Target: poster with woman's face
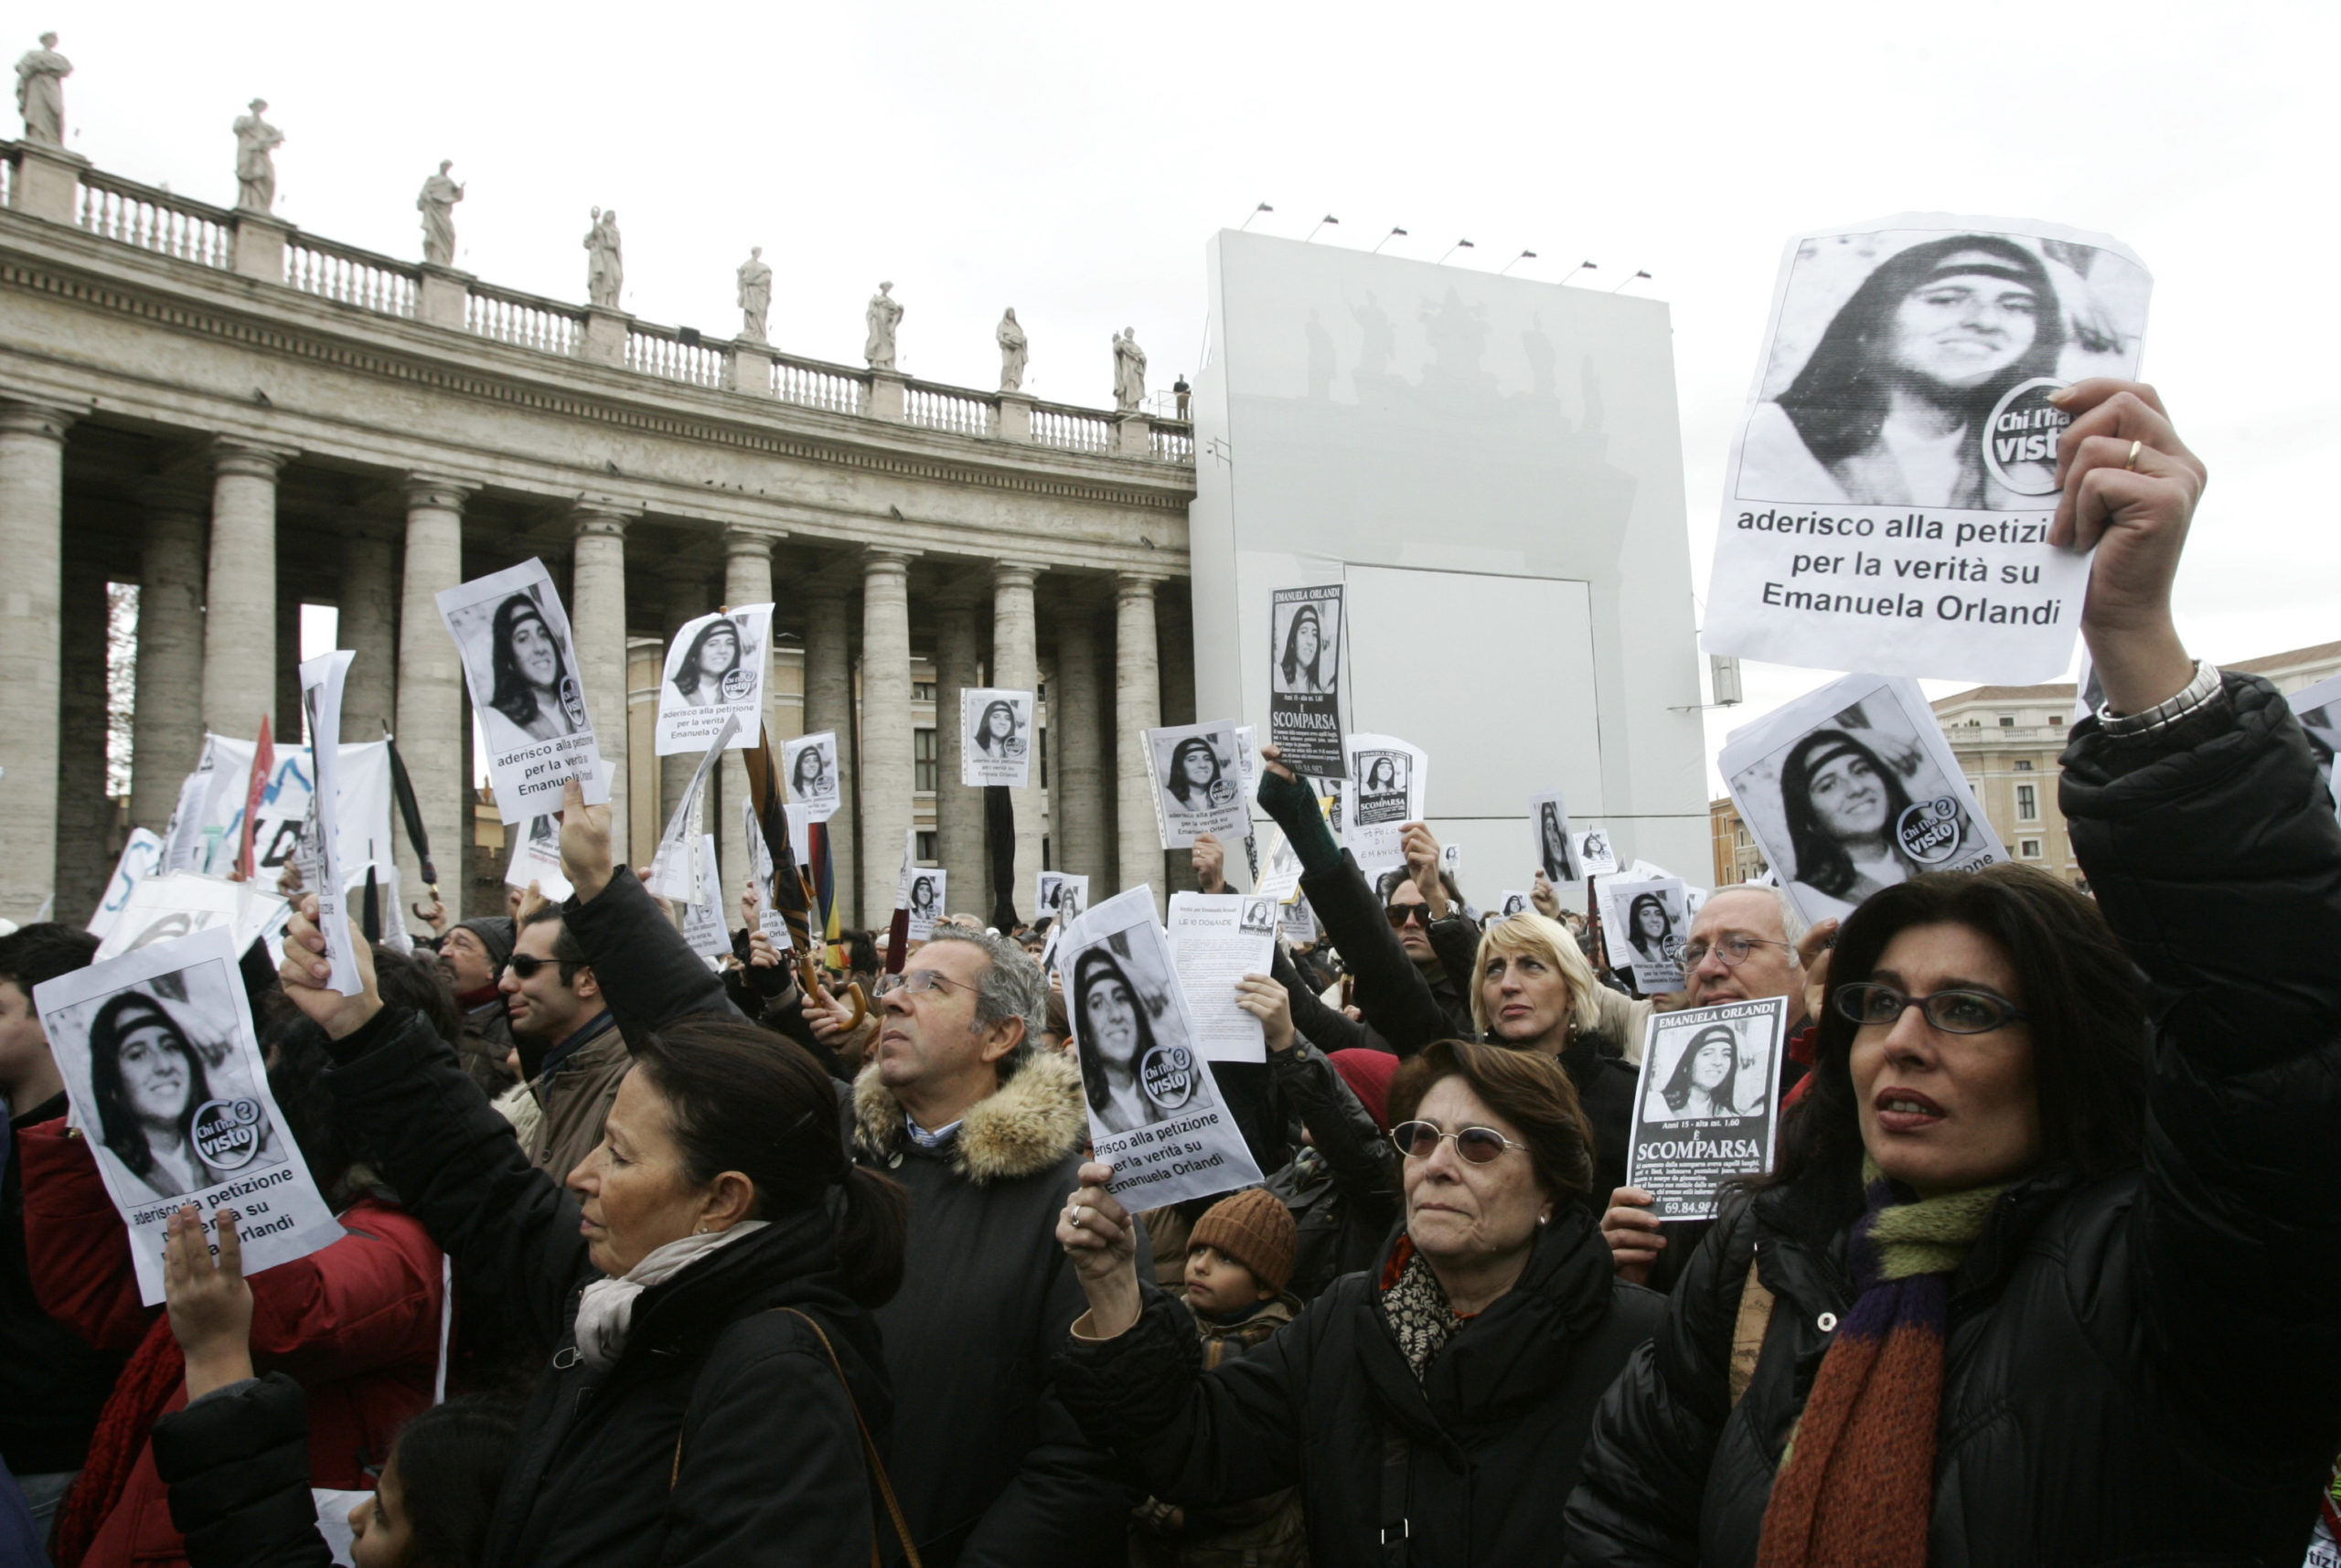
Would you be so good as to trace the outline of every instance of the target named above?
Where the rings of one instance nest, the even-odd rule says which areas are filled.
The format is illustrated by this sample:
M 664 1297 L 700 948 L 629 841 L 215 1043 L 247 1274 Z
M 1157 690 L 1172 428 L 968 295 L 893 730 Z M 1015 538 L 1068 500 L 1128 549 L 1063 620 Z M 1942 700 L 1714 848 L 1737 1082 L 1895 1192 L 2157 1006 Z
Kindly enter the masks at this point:
M 1843 917 L 1876 891 L 1926 871 L 1972 869 L 2007 858 L 2004 848 L 1974 799 L 1916 681 L 1850 675 L 1732 732 L 1717 761 L 1743 821 L 1808 921 Z
M 247 1274 L 305 1255 L 342 1234 L 305 1165 L 270 1091 L 230 935 L 219 926 L 179 940 L 156 943 L 37 986 L 34 997 L 48 1040 L 107 1189 L 129 1231 L 134 1263 L 146 1305 L 163 1301 L 163 1253 L 167 1220 L 182 1203 L 196 1203 L 208 1230 L 219 1203 L 238 1210 Z
M 542 561 L 532 560 L 442 592 L 436 599 L 444 624 L 461 653 L 473 704 L 487 744 L 491 785 L 504 822 L 510 824 L 560 809 L 566 782 L 577 778 L 589 804 L 607 804 L 609 793 L 585 699 L 570 624 Z
M 1040 915 L 1053 920 L 1061 926 L 1079 917 L 1088 903 L 1089 877 L 1063 872 L 1044 870 L 1037 874 L 1035 908 Z
M 911 873 L 908 893 L 908 940 L 923 942 L 931 939 L 937 923 L 947 912 L 947 871 L 938 868 L 914 868 Z
M 1189 848 L 1198 835 L 1208 832 L 1228 844 L 1241 839 L 1247 834 L 1249 819 L 1237 750 L 1236 728 L 1231 720 L 1144 731 L 1144 741 L 1153 765 L 1165 848 Z
M 1685 884 L 1678 878 L 1633 879 L 1621 877 L 1604 880 L 1597 884 L 1609 964 L 1614 967 L 1631 967 L 1636 989 L 1647 997 L 1681 991 L 1684 987 L 1681 955 L 1690 923 Z
M 1271 591 L 1269 741 L 1280 748 L 1283 762 L 1296 772 L 1308 776 L 1338 777 L 1344 767 L 1339 706 L 1339 674 L 1343 588 L 1338 585 Z
M 1787 998 L 1771 997 L 1654 1015 L 1647 1026 L 1634 1120 L 1629 1139 L 1627 1181 L 1653 1194 L 1655 1216 L 1662 1221 L 1713 1218 L 1723 1182 L 1771 1169 L 1780 1066 L 1785 1036 Z
M 2334 757 L 2341 749 L 2341 677 L 2335 677 L 2293 694 L 2287 699 L 2317 755 L 2330 792 L 2335 794 L 2337 806 L 2341 806 L 2341 792 L 2333 791 Z
M 1116 1168 L 1108 1189 L 1130 1207 L 1151 1208 L 1255 1184 L 1260 1178 L 1199 1043 L 1165 930 L 1155 917 L 1152 891 L 1141 886 L 1106 901 L 1065 930 L 1053 954 L 1076 1043 L 1096 1157 Z
M 1581 875 L 1591 877 L 1616 874 L 1619 864 L 1607 828 L 1596 826 L 1572 834 L 1570 845 Z
M 1532 863 L 1544 873 L 1548 882 L 1555 884 L 1583 880 L 1584 873 L 1574 854 L 1570 827 L 1565 802 L 1558 791 L 1532 795 L 1529 805 L 1529 819 L 1532 834 Z
M 962 784 L 968 786 L 1006 785 L 1022 787 L 1030 784 L 1035 693 L 991 688 L 961 688 Z
M 773 603 L 733 608 L 688 622 L 679 630 L 665 655 L 655 738 L 656 755 L 691 754 L 705 752 L 729 717 L 736 716 L 739 727 L 730 747 L 751 748 L 760 738 L 770 656 Z
M 841 783 L 838 759 L 838 738 L 834 732 L 825 731 L 809 734 L 784 742 L 782 761 L 786 784 L 786 801 L 807 807 L 812 820 L 827 822 L 841 805 Z
M 2061 387 L 2090 377 L 2135 378 L 2152 281 L 2134 253 L 2108 237 L 2029 222 L 1908 215 L 1792 240 L 1779 278 L 1767 350 L 1732 457 L 1705 643 L 1710 651 L 1806 666 L 2015 683 L 2052 679 L 2064 669 L 2077 627 L 2087 559 L 2046 541 L 2058 497 L 2056 447 L 2069 417 L 2048 400 Z
M 1345 827 L 1341 838 L 1367 874 L 1404 862 L 1401 830 L 1406 822 L 1422 820 L 1427 814 L 1427 753 L 1395 737 L 1354 732 L 1346 739 L 1351 782 L 1344 792 Z

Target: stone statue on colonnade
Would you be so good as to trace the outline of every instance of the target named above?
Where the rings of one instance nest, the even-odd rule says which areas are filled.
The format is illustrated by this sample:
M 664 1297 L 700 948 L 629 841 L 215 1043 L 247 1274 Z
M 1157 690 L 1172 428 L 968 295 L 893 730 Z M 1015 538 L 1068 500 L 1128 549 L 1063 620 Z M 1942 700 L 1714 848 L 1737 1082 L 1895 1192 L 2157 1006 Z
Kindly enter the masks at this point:
M 592 209 L 593 224 L 582 243 L 589 255 L 587 289 L 590 306 L 618 310 L 623 283 L 622 240 L 614 208 L 607 211 L 596 207 Z
M 465 187 L 448 177 L 453 160 L 443 160 L 436 174 L 427 179 L 418 197 L 417 208 L 422 215 L 424 262 L 441 266 L 452 266 L 455 246 L 452 207 L 465 197 Z
M 903 314 L 903 306 L 891 297 L 891 282 L 882 282 L 878 286 L 880 292 L 870 300 L 866 314 L 868 331 L 865 346 L 865 358 L 871 368 L 892 370 L 896 368 L 896 332 Z
M 1136 412 L 1144 400 L 1147 357 L 1135 340 L 1134 327 L 1127 327 L 1113 338 L 1115 361 L 1114 388 L 1117 412 Z
M 742 339 L 760 343 L 767 341 L 767 323 L 772 284 L 772 268 L 761 261 L 761 247 L 752 247 L 751 257 L 736 270 L 737 303 L 743 313 Z
M 276 181 L 272 152 L 285 140 L 283 133 L 263 119 L 268 102 L 257 98 L 249 104 L 250 112 L 234 120 L 232 129 L 238 142 L 237 174 L 240 186 L 238 209 L 264 213 L 272 211 Z
M 17 80 L 16 100 L 24 123 L 24 139 L 30 144 L 58 147 L 64 146 L 62 79 L 72 72 L 72 63 L 55 49 L 59 36 L 53 32 L 39 35 L 40 48 L 23 56 L 16 65 Z
M 996 338 L 1002 354 L 1002 361 L 999 390 L 1005 392 L 1019 391 L 1029 357 L 1028 339 L 1017 319 L 1014 308 L 1009 307 L 996 331 Z

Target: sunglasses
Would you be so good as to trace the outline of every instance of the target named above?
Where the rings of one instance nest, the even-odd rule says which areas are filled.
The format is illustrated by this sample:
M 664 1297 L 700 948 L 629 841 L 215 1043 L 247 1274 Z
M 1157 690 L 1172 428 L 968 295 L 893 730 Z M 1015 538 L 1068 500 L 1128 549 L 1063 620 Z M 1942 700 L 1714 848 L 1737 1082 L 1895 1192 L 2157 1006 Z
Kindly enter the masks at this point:
M 1412 919 L 1427 932 L 1431 922 L 1430 911 L 1427 903 L 1385 906 L 1385 914 L 1391 928 L 1401 929 Z
M 505 967 L 524 982 L 530 979 L 542 969 L 559 965 L 562 971 L 561 978 L 565 982 L 572 977 L 572 971 L 583 965 L 578 961 L 568 961 L 515 954 L 506 961 Z
M 1468 1125 L 1452 1132 L 1442 1131 L 1434 1122 L 1416 1120 L 1402 1123 L 1391 1130 L 1392 1142 L 1403 1155 L 1412 1158 L 1430 1158 L 1441 1141 L 1452 1139 L 1461 1158 L 1472 1164 L 1485 1165 L 1497 1159 L 1506 1148 L 1523 1148 L 1528 1147 L 1510 1139 L 1491 1127 Z

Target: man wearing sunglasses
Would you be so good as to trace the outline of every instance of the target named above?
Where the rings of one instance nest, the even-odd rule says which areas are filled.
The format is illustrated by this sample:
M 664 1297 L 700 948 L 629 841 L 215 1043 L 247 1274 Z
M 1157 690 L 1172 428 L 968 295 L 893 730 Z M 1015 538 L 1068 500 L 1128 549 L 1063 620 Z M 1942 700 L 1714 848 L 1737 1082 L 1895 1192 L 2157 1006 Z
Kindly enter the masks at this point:
M 523 1078 L 540 1113 L 533 1127 L 522 1129 L 522 1144 L 538 1167 L 564 1179 L 601 1140 L 604 1120 L 632 1061 L 604 997 L 595 971 L 567 926 L 560 907 L 547 904 L 524 918 L 498 981 Z

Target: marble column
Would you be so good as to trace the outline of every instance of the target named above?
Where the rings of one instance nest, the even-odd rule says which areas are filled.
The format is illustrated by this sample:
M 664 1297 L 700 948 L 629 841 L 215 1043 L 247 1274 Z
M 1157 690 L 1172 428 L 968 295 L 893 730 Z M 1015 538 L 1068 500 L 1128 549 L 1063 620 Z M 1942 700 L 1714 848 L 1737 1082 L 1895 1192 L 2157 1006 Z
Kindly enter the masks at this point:
M 914 784 L 907 553 L 872 549 L 863 558 L 861 837 L 862 848 L 862 895 L 858 923 L 872 924 L 890 909 L 906 830 L 913 825 Z
M 861 776 L 861 763 L 856 755 L 852 671 L 847 606 L 843 592 L 834 587 L 811 589 L 805 595 L 804 733 L 834 732 L 838 738 L 840 807 L 828 822 L 833 871 L 839 908 L 842 912 L 857 910 L 859 883 L 856 872 L 858 779 Z
M 208 730 L 241 740 L 254 736 L 262 715 L 273 713 L 278 695 L 278 622 L 276 554 L 276 477 L 291 453 L 224 439 L 215 447 L 212 517 L 206 584 L 205 650 L 201 710 Z
M 1107 866 L 1106 790 L 1101 771 L 1101 712 L 1096 617 L 1093 605 L 1078 603 L 1070 606 L 1058 624 L 1054 677 L 1050 695 L 1052 768 L 1051 803 L 1056 866 L 1069 872 L 1100 879 L 1093 885 L 1102 892 Z
M 107 791 L 109 595 L 106 572 L 93 548 L 67 550 L 61 572 L 59 653 L 60 664 L 55 918 L 79 926 L 95 911 L 110 876 L 113 858 L 108 847 L 114 809 Z
M 395 740 L 412 783 L 446 908 L 460 919 L 465 912 L 472 788 L 468 760 L 469 718 L 461 657 L 440 616 L 435 595 L 462 582 L 462 510 L 470 487 L 450 480 L 416 475 L 404 480 L 405 527 L 398 636 Z M 418 859 L 401 826 L 396 830 L 403 896 L 410 906 L 426 894 Z
M 983 791 L 962 784 L 963 748 L 959 720 L 961 688 L 982 687 L 975 610 L 957 606 L 937 613 L 935 723 L 937 730 L 937 788 L 935 806 L 938 859 L 947 873 L 950 912 L 989 915 Z
M 773 555 L 775 535 L 734 526 L 725 530 L 724 605 L 732 608 L 774 601 Z M 719 842 L 719 859 L 734 891 L 751 865 L 741 804 L 748 799 L 745 749 L 728 749 L 721 765 L 721 798 L 706 822 Z M 764 733 L 772 731 L 770 689 L 773 649 L 769 640 L 752 656 L 766 671 L 765 699 L 756 723 Z M 737 919 L 736 893 L 726 901 L 727 920 Z M 755 745 L 759 731 L 752 729 L 745 738 L 748 747 Z M 780 753 L 775 750 L 773 762 L 778 765 Z
M 1193 667 L 1192 621 L 1185 603 L 1174 592 L 1159 599 L 1157 623 L 1161 725 L 1191 724 L 1198 721 Z M 1170 892 L 1200 891 L 1190 851 L 1173 850 L 1165 853 L 1164 886 Z M 1224 845 L 1231 888 L 1247 885 L 1241 841 L 1236 839 Z
M 709 602 L 709 577 L 703 561 L 669 560 L 661 570 L 662 610 L 661 630 L 669 649 L 682 625 L 714 608 Z M 700 754 L 685 752 L 660 756 L 657 760 L 659 798 L 655 815 L 662 832 L 700 761 Z
M 60 676 L 60 613 L 64 443 L 71 414 L 62 410 L 18 402 L 0 403 L 0 560 L 6 562 L 6 581 L 0 600 L 0 917 L 28 923 L 55 890 Z
M 337 646 L 355 653 L 345 684 L 339 734 L 347 743 L 369 742 L 381 738 L 394 713 L 397 595 L 392 540 L 381 523 L 370 517 L 353 517 L 343 543 L 338 597 Z
M 132 824 L 160 834 L 168 824 L 182 784 L 199 758 L 203 733 L 201 700 L 204 646 L 203 596 L 208 497 L 196 486 L 157 481 L 141 496 L 146 511 L 142 555 L 133 731 Z
M 581 682 L 610 788 L 609 803 L 614 864 L 630 864 L 629 827 L 627 634 L 625 536 L 629 516 L 611 508 L 581 503 L 572 512 L 573 533 L 571 617 Z
M 1160 725 L 1160 699 L 1155 597 L 1160 577 L 1123 571 L 1116 578 L 1116 711 L 1113 741 L 1117 781 L 1117 879 L 1120 891 L 1142 885 L 1153 886 L 1159 918 L 1167 909 L 1162 876 L 1163 852 L 1155 807 L 1155 785 L 1150 761 L 1145 753 L 1142 731 Z
M 993 569 L 993 686 L 1005 689 L 1038 691 L 1039 675 L 1033 589 L 1037 568 L 1018 563 L 999 562 Z M 1011 901 L 1027 921 L 1034 916 L 1034 884 L 1042 865 L 1042 825 L 1040 745 L 1037 732 L 1029 739 L 1030 785 L 1010 790 L 1015 819 L 1015 877 L 1010 889 Z

